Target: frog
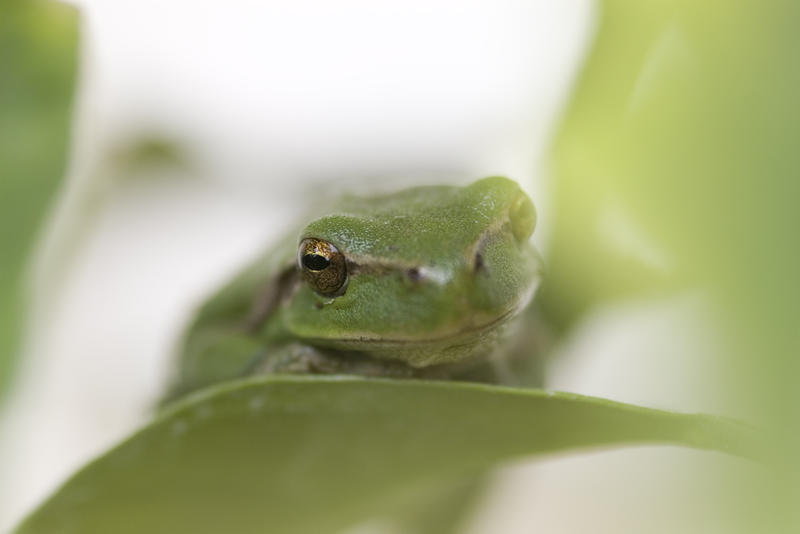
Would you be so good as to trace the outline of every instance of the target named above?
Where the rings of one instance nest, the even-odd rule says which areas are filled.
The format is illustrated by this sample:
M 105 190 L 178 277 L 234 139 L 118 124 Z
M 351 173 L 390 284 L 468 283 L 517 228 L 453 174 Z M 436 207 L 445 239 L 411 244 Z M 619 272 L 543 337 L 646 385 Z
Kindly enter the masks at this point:
M 524 353 L 526 327 L 512 327 L 530 304 L 542 277 L 542 259 L 530 241 L 538 216 L 530 198 L 513 179 L 494 175 L 465 185 L 423 185 L 383 194 L 344 196 L 264 252 L 200 307 L 184 335 L 173 378 L 164 399 L 166 403 L 220 382 L 262 374 L 343 374 L 369 377 L 454 380 L 507 383 L 509 352 Z

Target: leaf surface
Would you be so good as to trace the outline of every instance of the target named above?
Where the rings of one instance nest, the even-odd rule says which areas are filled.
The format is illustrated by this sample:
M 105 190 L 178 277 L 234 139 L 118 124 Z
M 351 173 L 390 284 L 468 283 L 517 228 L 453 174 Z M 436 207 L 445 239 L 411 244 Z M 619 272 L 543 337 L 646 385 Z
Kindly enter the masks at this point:
M 525 456 L 589 448 L 637 444 L 671 444 L 749 455 L 752 432 L 741 424 L 710 416 L 678 414 L 565 393 L 460 383 L 381 380 L 351 377 L 269 376 L 228 383 L 202 391 L 167 409 L 133 436 L 77 473 L 19 528 L 18 533 L 154 532 L 233 533 L 279 532 L 284 533 L 334 532 L 367 518 L 398 514 L 426 502 L 435 503 L 448 484 L 476 477 L 499 462 Z

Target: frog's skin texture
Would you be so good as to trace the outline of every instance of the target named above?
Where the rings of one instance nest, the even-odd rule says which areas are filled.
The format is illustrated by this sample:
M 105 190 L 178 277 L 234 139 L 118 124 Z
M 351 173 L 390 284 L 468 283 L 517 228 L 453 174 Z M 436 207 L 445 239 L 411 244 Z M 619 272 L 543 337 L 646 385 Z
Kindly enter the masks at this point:
M 168 400 L 210 384 L 254 373 L 341 373 L 374 376 L 448 378 L 504 381 L 495 364 L 487 375 L 487 361 L 500 361 L 505 346 L 521 345 L 509 339 L 509 321 L 529 304 L 540 278 L 541 261 L 529 241 L 537 216 L 530 200 L 514 181 L 501 177 L 489 177 L 465 187 L 427 185 L 376 197 L 347 197 L 259 259 L 212 298 L 199 311 L 186 337 Z

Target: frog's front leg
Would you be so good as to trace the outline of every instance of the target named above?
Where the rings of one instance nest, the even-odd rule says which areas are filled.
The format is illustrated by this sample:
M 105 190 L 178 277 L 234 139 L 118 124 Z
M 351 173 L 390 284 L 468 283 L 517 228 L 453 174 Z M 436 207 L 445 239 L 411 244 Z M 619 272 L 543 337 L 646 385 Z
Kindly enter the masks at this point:
M 516 371 L 505 361 L 505 357 L 498 360 L 479 358 L 472 361 L 436 365 L 425 367 L 414 367 L 401 360 L 372 358 L 369 353 L 354 351 L 334 351 L 312 346 L 298 342 L 291 342 L 281 345 L 271 345 L 259 351 L 242 371 L 241 376 L 264 374 L 329 374 L 352 375 L 381 378 L 441 380 L 451 380 L 497 384 L 516 385 L 516 378 L 512 379 L 507 375 Z
M 401 361 L 383 360 L 376 360 L 363 353 L 352 351 L 332 351 L 298 342 L 291 342 L 281 345 L 272 345 L 261 351 L 245 370 L 243 374 L 278 374 L 282 373 L 299 374 L 341 374 L 374 377 L 411 378 L 418 375 L 418 371 Z
M 268 347 L 264 347 L 242 371 L 242 375 L 274 374 L 279 373 L 302 374 L 309 374 L 326 373 L 326 370 L 332 368 L 332 362 L 320 350 L 305 344 L 292 342 L 281 345 L 272 345 Z

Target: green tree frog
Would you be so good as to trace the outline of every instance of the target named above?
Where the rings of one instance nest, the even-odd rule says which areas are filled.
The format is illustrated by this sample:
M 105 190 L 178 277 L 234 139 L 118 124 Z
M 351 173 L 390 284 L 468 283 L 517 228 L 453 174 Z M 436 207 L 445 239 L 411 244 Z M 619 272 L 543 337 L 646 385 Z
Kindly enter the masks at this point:
M 466 186 L 421 186 L 379 196 L 343 198 L 329 210 L 259 258 L 201 307 L 187 333 L 167 401 L 216 382 L 259 373 L 335 373 L 371 376 L 457 379 L 502 382 L 497 370 L 509 343 L 511 319 L 528 306 L 540 279 L 541 261 L 530 241 L 537 215 L 530 199 L 515 182 L 503 177 L 488 177 Z

